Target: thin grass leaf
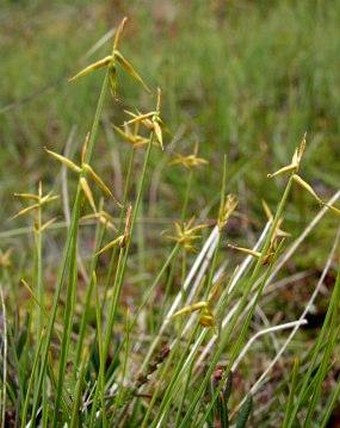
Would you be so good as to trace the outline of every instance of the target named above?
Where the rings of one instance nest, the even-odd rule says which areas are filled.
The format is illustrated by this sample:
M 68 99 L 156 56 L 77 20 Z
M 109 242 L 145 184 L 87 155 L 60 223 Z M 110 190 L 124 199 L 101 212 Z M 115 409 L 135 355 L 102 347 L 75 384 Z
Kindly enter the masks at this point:
M 75 395 L 72 408 L 72 413 L 70 423 L 70 428 L 75 428 L 81 426 L 80 419 L 80 411 L 82 398 L 83 386 L 85 382 L 85 374 L 86 364 L 88 357 L 88 351 L 85 347 L 82 358 L 77 381 L 75 388 Z
M 253 407 L 253 400 L 252 395 L 248 395 L 248 396 L 245 402 L 241 408 L 237 416 L 236 423 L 236 428 L 245 428 Z
M 285 405 L 285 413 L 284 420 L 282 426 L 282 428 L 286 428 L 289 418 L 289 417 L 292 412 L 294 405 L 295 393 L 296 395 L 297 381 L 300 364 L 300 360 L 297 358 L 295 358 L 294 362 L 292 375 L 291 380 L 289 384 L 290 390 L 288 400 L 286 404 Z

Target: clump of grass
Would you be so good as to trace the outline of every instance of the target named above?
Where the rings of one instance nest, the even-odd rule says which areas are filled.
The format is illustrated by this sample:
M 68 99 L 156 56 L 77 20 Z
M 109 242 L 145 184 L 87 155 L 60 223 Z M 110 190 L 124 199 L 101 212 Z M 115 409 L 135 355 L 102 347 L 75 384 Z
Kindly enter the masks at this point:
M 265 312 L 265 299 L 274 300 L 279 289 L 274 281 L 305 239 L 329 210 L 335 219 L 340 212 L 334 205 L 339 197 L 339 191 L 326 203 L 301 176 L 301 164 L 306 146 L 306 135 L 295 151 L 290 163 L 268 177 L 288 176 L 278 207 L 273 212 L 265 205 L 268 220 L 259 236 L 249 248 L 229 242 L 227 227 L 232 216 L 239 215 L 237 197 L 226 192 L 227 163 L 224 159 L 221 187 L 213 221 L 197 221 L 189 214 L 195 167 L 209 167 L 206 160 L 198 157 L 198 146 L 191 155 L 177 154 L 170 164 L 182 166 L 190 172 L 182 177 L 185 194 L 181 211 L 175 214 L 175 234 L 161 235 L 162 258 L 151 272 L 147 271 L 146 251 L 147 241 L 139 226 L 154 151 L 166 152 L 166 127 L 161 115 L 161 93 L 159 89 L 151 94 L 154 106 L 150 112 L 127 112 L 128 118 L 122 126 L 112 124 L 118 136 L 129 143 L 130 155 L 126 173 L 122 201 L 115 197 L 115 191 L 93 166 L 105 102 L 115 103 L 118 92 L 116 67 L 120 66 L 145 89 L 149 89 L 139 74 L 118 49 L 126 20 L 124 19 L 115 33 L 112 53 L 76 74 L 72 81 L 102 68 L 105 74 L 91 129 L 85 139 L 79 164 L 68 157 L 47 149 L 47 154 L 77 175 L 77 182 L 61 262 L 51 291 L 47 280 L 45 263 L 48 234 L 54 225 L 54 219 L 44 222 L 46 205 L 58 198 L 50 192 L 45 197 L 40 183 L 37 195 L 29 193 L 17 195 L 34 203 L 23 209 L 14 217 L 33 214 L 34 260 L 30 281 L 21 280 L 30 294 L 18 310 L 15 304 L 22 291 L 10 287 L 16 277 L 10 269 L 10 250 L 4 250 L 0 256 L 1 276 L 2 336 L 1 417 L 3 426 L 13 420 L 16 426 L 137 426 L 148 427 L 172 426 L 181 427 L 227 426 L 231 423 L 241 428 L 248 423 L 267 425 L 263 412 L 271 411 L 276 426 L 291 427 L 317 420 L 318 426 L 325 426 L 339 395 L 339 387 L 335 385 L 326 401 L 321 395 L 323 382 L 330 372 L 339 332 L 340 279 L 338 274 L 330 294 L 326 317 L 317 339 L 294 360 L 292 380 L 289 375 L 290 364 L 282 368 L 273 399 L 264 405 L 257 397 L 270 378 L 271 370 L 298 332 L 322 287 L 325 276 L 330 269 L 338 247 L 339 232 L 325 261 L 325 268 L 299 319 L 280 323 L 268 321 Z M 320 211 L 296 240 L 286 247 L 287 233 L 282 231 L 292 189 L 297 183 L 299 191 L 307 191 L 320 205 Z M 91 252 L 84 261 L 81 251 L 83 222 L 93 221 Z M 143 288 L 127 310 L 122 302 L 127 297 L 135 275 Z M 260 352 L 268 356 L 266 364 L 258 365 L 258 350 L 252 347 L 261 338 Z M 292 328 L 292 333 L 282 345 L 277 333 Z M 237 252 L 245 256 L 236 267 L 229 261 Z M 264 328 L 258 320 L 259 314 L 267 323 Z M 237 386 L 235 376 L 243 379 Z M 252 359 L 245 359 L 250 352 Z

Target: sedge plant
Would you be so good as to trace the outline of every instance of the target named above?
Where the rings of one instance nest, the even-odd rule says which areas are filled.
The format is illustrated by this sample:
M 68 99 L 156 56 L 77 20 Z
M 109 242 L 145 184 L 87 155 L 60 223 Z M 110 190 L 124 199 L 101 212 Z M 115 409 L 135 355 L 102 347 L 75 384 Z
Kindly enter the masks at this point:
M 46 157 L 72 172 L 76 183 L 69 224 L 46 219 L 58 198 L 52 191 L 45 195 L 40 181 L 37 193 L 21 193 L 16 196 L 33 203 L 21 209 L 14 220 L 33 213 L 32 226 L 2 235 L 5 240 L 21 233 L 33 233 L 34 261 L 31 274 L 21 275 L 22 290 L 13 289 L 13 293 L 29 293 L 21 312 L 16 315 L 10 289 L 13 249 L 0 249 L 1 333 L 1 420 L 4 427 L 13 413 L 15 426 L 161 427 L 223 427 L 268 426 L 258 394 L 270 380 L 271 370 L 285 352 L 289 352 L 288 376 L 282 367 L 280 381 L 273 384 L 278 392 L 267 408 L 275 414 L 275 427 L 314 426 L 316 414 L 318 426 L 325 427 L 338 400 L 340 389 L 336 384 L 326 400 L 322 393 L 325 381 L 335 366 L 334 356 L 339 340 L 339 271 L 332 287 L 325 320 L 314 343 L 296 354 L 296 348 L 289 346 L 298 332 L 304 341 L 302 327 L 332 265 L 337 264 L 338 234 L 325 261 L 325 267 L 311 299 L 298 320 L 272 321 L 263 327 L 257 316 L 267 320 L 265 301 L 274 302 L 279 290 L 274 278 L 285 273 L 285 265 L 326 214 L 338 221 L 338 192 L 325 202 L 303 177 L 302 162 L 307 143 L 306 134 L 296 149 L 289 164 L 268 175 L 268 179 L 284 178 L 285 184 L 277 207 L 273 211 L 264 203 L 267 220 L 255 243 L 235 245 L 229 237 L 229 223 L 241 216 L 242 205 L 234 194 L 228 194 L 227 170 L 229 161 L 224 157 L 218 204 L 214 204 L 210 219 L 203 221 L 198 213 L 192 213 L 190 203 L 196 197 L 193 182 L 201 167 L 210 168 L 208 160 L 198 157 L 198 144 L 191 155 L 176 153 L 166 166 L 183 169 L 189 174 L 183 178 L 184 196 L 181 209 L 173 215 L 174 226 L 160 235 L 157 256 L 148 258 L 149 238 L 143 226 L 150 172 L 167 150 L 167 133 L 162 111 L 162 94 L 160 89 L 152 91 L 121 51 L 121 41 L 126 19 L 117 28 L 110 54 L 86 67 L 69 80 L 75 85 L 91 73 L 104 74 L 92 125 L 84 140 L 79 162 L 46 147 Z M 123 197 L 118 199 L 108 179 L 94 166 L 105 107 L 117 101 L 119 72 L 127 72 L 148 94 L 151 111 L 138 107 L 124 111 L 124 123 L 112 123 L 118 143 L 128 148 Z M 287 246 L 290 235 L 284 228 L 293 188 L 308 194 L 321 207 L 305 231 Z M 48 233 L 65 231 L 65 243 L 53 284 L 49 283 L 45 264 Z M 82 232 L 89 224 L 91 235 L 91 249 L 85 260 L 85 274 L 79 275 L 84 238 Z M 259 368 L 262 374 L 257 380 L 253 373 L 258 351 L 268 357 Z M 291 328 L 291 333 L 284 345 L 280 346 L 283 333 Z M 236 377 L 243 378 L 237 386 Z

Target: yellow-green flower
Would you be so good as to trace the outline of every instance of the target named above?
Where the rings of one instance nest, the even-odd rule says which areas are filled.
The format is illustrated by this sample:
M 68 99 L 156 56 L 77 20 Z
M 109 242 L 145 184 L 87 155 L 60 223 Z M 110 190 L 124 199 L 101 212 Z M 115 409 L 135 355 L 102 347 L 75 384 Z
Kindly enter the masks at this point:
M 200 239 L 199 231 L 207 226 L 203 224 L 195 226 L 193 226 L 195 219 L 193 218 L 187 222 L 179 223 L 175 221 L 175 236 L 167 236 L 167 238 L 175 241 L 181 246 L 182 246 L 185 251 L 192 252 L 196 251 L 194 244 L 196 240 Z
M 174 159 L 170 161 L 169 165 L 181 165 L 188 169 L 208 164 L 208 161 L 202 158 L 197 157 L 196 154 L 195 154 L 184 156 L 180 154 L 176 154 Z
M 124 18 L 118 27 L 114 39 L 112 53 L 104 58 L 96 62 L 91 64 L 83 69 L 75 75 L 68 80 L 73 81 L 77 79 L 85 76 L 97 70 L 104 68 L 108 69 L 110 85 L 113 96 L 116 96 L 117 76 L 117 65 L 118 65 L 133 78 L 143 85 L 146 91 L 150 92 L 150 90 L 141 77 L 131 64 L 122 54 L 118 49 L 119 41 L 125 25 L 127 18 Z

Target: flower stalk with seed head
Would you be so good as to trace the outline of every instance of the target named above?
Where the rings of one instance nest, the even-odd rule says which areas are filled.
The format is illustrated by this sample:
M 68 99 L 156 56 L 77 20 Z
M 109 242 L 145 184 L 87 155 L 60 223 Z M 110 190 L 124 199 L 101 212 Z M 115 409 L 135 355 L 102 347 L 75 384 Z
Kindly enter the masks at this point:
M 112 53 L 104 58 L 96 62 L 91 64 L 69 79 L 70 82 L 74 81 L 80 78 L 90 74 L 95 71 L 103 68 L 108 70 L 109 79 L 110 87 L 113 97 L 116 97 L 117 79 L 117 64 L 127 73 L 141 84 L 148 93 L 150 90 L 141 77 L 132 65 L 122 54 L 118 49 L 119 41 L 125 25 L 127 18 L 124 18 L 120 24 L 116 32 L 114 40 Z
M 180 154 L 176 154 L 175 158 L 168 163 L 171 165 L 181 165 L 185 167 L 186 169 L 190 169 L 199 166 L 208 164 L 208 161 L 202 158 L 197 157 L 196 154 L 195 154 L 184 156 Z
M 175 318 L 181 316 L 193 313 L 193 312 L 200 311 L 199 324 L 207 328 L 214 328 L 216 325 L 216 321 L 214 316 L 210 305 L 210 301 L 200 301 L 184 307 L 173 314 L 171 318 Z
M 21 210 L 11 218 L 14 219 L 20 216 L 30 213 L 30 212 L 39 210 L 43 206 L 46 204 L 51 202 L 59 198 L 59 196 L 57 195 L 52 195 L 52 192 L 51 192 L 44 196 L 42 194 L 42 187 L 40 183 L 39 186 L 39 190 L 38 194 L 24 193 L 14 193 L 14 196 L 21 198 L 25 200 L 31 200 L 37 202 Z
M 117 229 L 114 225 L 114 223 L 113 219 L 106 211 L 102 210 L 96 212 L 95 213 L 86 215 L 81 218 L 81 221 L 85 221 L 95 219 L 97 220 L 106 227 L 111 230 L 116 231 Z
M 124 248 L 130 238 L 131 226 L 131 217 L 132 207 L 133 206 L 129 205 L 127 211 L 125 223 L 124 233 L 113 240 L 106 245 L 99 251 L 98 250 L 97 255 L 99 255 L 117 246 L 121 248 Z
M 44 295 L 42 271 L 42 233 L 55 221 L 55 217 L 51 219 L 44 224 L 42 220 L 42 207 L 60 197 L 56 195 L 54 197 L 51 192 L 43 196 L 42 183 L 40 180 L 38 187 L 38 194 L 24 193 L 17 193 L 14 195 L 25 200 L 31 200 L 36 202 L 36 203 L 19 211 L 13 218 L 16 218 L 22 215 L 34 212 L 35 216 L 33 227 L 35 242 L 35 266 L 33 278 L 36 285 L 37 295 L 37 300 L 36 331 L 39 336 L 41 335 L 43 329 L 44 307 Z
M 309 184 L 304 180 L 301 177 L 298 173 L 300 166 L 301 160 L 305 150 L 306 146 L 306 132 L 303 137 L 299 147 L 295 151 L 290 164 L 281 168 L 275 172 L 267 175 L 268 178 L 272 178 L 286 173 L 291 173 L 291 179 L 313 196 L 319 204 L 327 206 L 331 210 L 340 216 L 340 210 L 335 207 L 326 204 L 316 193 L 310 184 Z
M 191 218 L 188 222 L 184 222 L 181 224 L 175 221 L 175 232 L 176 232 L 175 236 L 165 235 L 169 239 L 175 241 L 181 246 L 182 246 L 185 251 L 190 252 L 195 252 L 196 250 L 194 246 L 194 242 L 198 239 L 200 239 L 198 232 L 207 226 L 205 224 L 194 226 L 193 225 L 195 218 Z
M 137 114 L 131 112 L 126 110 L 125 112 L 133 118 L 125 123 L 126 127 L 133 124 L 141 124 L 150 131 L 154 133 L 156 139 L 160 146 L 162 150 L 164 150 L 163 137 L 162 126 L 163 128 L 164 124 L 160 116 L 161 98 L 161 91 L 159 87 L 157 90 L 157 97 L 156 110 L 143 114 L 138 111 Z
M 219 229 L 220 230 L 222 230 L 235 210 L 237 206 L 238 202 L 236 195 L 228 194 L 225 202 L 220 208 L 220 209 L 217 222 Z
M 149 140 L 146 138 L 138 134 L 139 128 L 140 123 L 136 123 L 133 130 L 130 129 L 130 126 L 125 123 L 123 125 L 123 129 L 117 126 L 113 125 L 114 130 L 126 141 L 130 144 L 131 144 L 134 149 L 142 147 L 148 144 Z
M 0 268 L 6 269 L 10 267 L 11 265 L 11 260 L 12 248 L 10 248 L 3 252 L 0 249 Z
M 89 137 L 89 133 L 86 138 L 82 152 L 81 160 L 81 164 L 80 166 L 76 164 L 72 161 L 66 157 L 45 148 L 46 152 L 54 158 L 60 162 L 72 171 L 76 173 L 80 176 L 79 180 L 79 184 L 91 207 L 96 214 L 97 210 L 92 192 L 86 177 L 90 177 L 96 184 L 99 188 L 105 195 L 111 197 L 121 208 L 121 205 L 118 201 L 113 195 L 108 187 L 99 176 L 88 163 L 85 162 L 86 156 L 87 145 Z
M 305 133 L 299 146 L 295 150 L 290 164 L 285 166 L 281 168 L 275 172 L 267 175 L 268 178 L 272 178 L 283 174 L 291 172 L 295 173 L 299 170 L 302 157 L 304 153 L 306 146 L 306 140 L 307 134 Z

